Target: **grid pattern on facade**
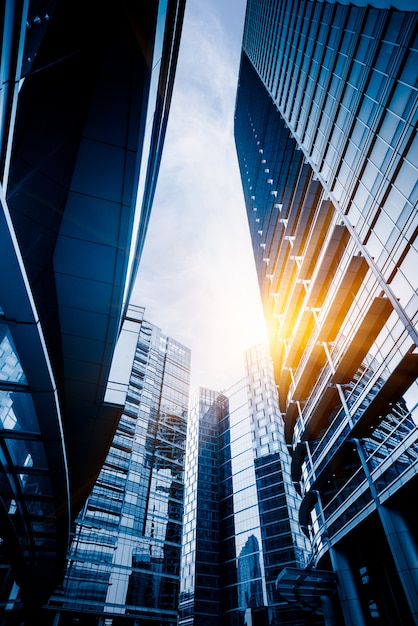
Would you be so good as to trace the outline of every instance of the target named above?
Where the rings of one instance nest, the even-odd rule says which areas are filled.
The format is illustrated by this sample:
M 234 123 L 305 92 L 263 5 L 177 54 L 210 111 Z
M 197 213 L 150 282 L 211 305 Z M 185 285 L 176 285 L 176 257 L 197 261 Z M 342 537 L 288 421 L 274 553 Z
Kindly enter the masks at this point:
M 298 524 L 299 498 L 290 479 L 290 457 L 284 439 L 284 430 L 278 406 L 277 390 L 274 383 L 272 365 L 266 346 L 256 346 L 245 353 L 247 376 L 222 394 L 201 387 L 192 400 L 188 433 L 185 498 L 185 520 L 182 559 L 182 591 L 180 595 L 180 622 L 182 626 L 218 623 L 231 626 L 243 623 L 268 624 L 277 622 L 294 626 L 304 624 L 304 616 L 297 608 L 285 607 L 274 586 L 281 567 L 305 564 L 309 558 L 309 545 Z
M 314 567 L 350 571 L 366 616 L 339 590 L 344 619 L 356 621 L 373 618 L 409 620 L 416 611 L 416 594 L 389 526 L 405 530 L 404 538 L 413 536 L 407 502 L 417 476 L 417 408 L 418 312 L 414 266 L 418 260 L 417 227 L 418 174 L 416 125 L 418 114 L 416 75 L 418 12 L 330 2 L 249 0 L 248 4 L 235 115 L 235 137 L 255 259 L 285 428 L 285 438 L 292 451 L 291 471 L 302 496 L 300 520 L 312 543 Z M 355 573 L 374 559 L 391 570 L 392 584 L 400 589 L 392 604 L 386 605 L 384 588 L 388 585 L 374 568 L 374 582 L 369 584 Z M 372 519 L 383 527 L 395 567 L 368 547 L 362 536 Z M 349 554 L 349 540 L 361 542 L 365 553 Z M 412 548 L 408 565 L 413 571 L 414 552 Z
M 83 612 L 99 615 L 106 613 L 109 623 L 117 624 L 119 618 L 131 617 L 132 622 L 157 618 L 160 624 L 176 624 L 177 615 L 184 490 L 184 459 L 186 444 L 188 385 L 190 370 L 190 350 L 163 335 L 158 328 L 144 321 L 138 323 L 138 336 L 125 407 L 107 457 L 90 496 L 76 522 L 63 585 L 50 600 L 48 608 L 80 619 Z

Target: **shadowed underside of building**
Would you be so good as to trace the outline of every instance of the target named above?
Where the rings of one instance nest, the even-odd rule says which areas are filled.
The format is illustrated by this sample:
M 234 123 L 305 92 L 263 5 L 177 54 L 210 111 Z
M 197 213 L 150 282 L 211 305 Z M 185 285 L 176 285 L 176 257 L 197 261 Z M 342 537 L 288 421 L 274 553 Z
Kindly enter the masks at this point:
M 32 609 L 44 600 L 62 571 L 69 538 L 70 525 L 83 504 L 104 461 L 123 407 L 105 399 L 109 370 L 146 233 L 167 124 L 184 7 L 184 2 L 83 2 L 71 1 L 6 2 L 2 10 L 0 121 L 1 222 L 0 227 L 2 270 L 0 278 L 0 403 L 2 579 L 0 585 L 0 599 L 5 612 L 19 607 L 21 601 Z

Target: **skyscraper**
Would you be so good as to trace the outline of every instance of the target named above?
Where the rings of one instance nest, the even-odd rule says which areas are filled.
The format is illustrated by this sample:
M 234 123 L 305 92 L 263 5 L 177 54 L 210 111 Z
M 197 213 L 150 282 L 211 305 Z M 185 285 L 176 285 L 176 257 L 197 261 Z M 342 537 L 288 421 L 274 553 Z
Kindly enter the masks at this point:
M 417 531 L 410 503 L 417 486 L 418 454 L 417 432 L 418 316 L 416 280 L 418 216 L 417 207 L 418 178 L 417 101 L 418 14 L 408 2 L 375 2 L 377 6 L 309 0 L 283 1 L 248 0 L 235 117 L 235 137 L 258 278 L 269 335 L 286 438 L 292 453 L 291 472 L 302 497 L 299 520 L 314 550 L 309 569 L 284 569 L 277 578 L 278 591 L 286 601 L 300 604 L 300 598 L 318 589 L 329 594 L 324 602 L 327 624 L 415 624 L 417 617 Z M 335 574 L 335 594 L 325 583 L 328 574 Z
M 126 334 L 122 355 L 126 363 L 131 353 L 131 368 L 124 409 L 108 454 L 93 489 L 75 523 L 63 582 L 50 599 L 42 618 L 44 623 L 63 624 L 100 624 L 108 626 L 150 624 L 176 626 L 179 583 L 184 485 L 184 457 L 185 453 L 190 369 L 190 350 L 162 333 L 159 328 L 142 319 L 143 310 L 130 305 L 124 327 Z
M 82 2 L 78 0 L 6 0 L 1 6 L 0 123 L 0 244 L 2 268 L 0 275 L 0 497 L 0 607 L 4 609 L 41 606 L 61 573 L 68 545 L 70 525 L 82 507 L 105 458 L 124 405 L 104 400 L 113 353 L 129 298 L 148 223 L 166 129 L 182 25 L 184 0 L 133 2 Z
M 215 624 L 220 622 L 222 608 L 221 571 L 227 579 L 225 560 L 229 554 L 233 559 L 235 551 L 231 541 L 233 534 L 232 506 L 231 465 L 228 444 L 229 431 L 228 404 L 227 398 L 218 392 L 205 388 L 200 388 L 191 396 L 187 436 L 185 479 L 185 493 L 179 613 L 179 625 L 184 626 L 203 624 Z M 229 534 L 223 531 L 224 526 L 232 525 L 232 530 Z M 225 521 L 229 513 L 229 520 Z
M 279 598 L 275 588 L 276 579 L 283 566 L 303 567 L 309 559 L 308 542 L 300 530 L 297 518 L 299 499 L 290 478 L 290 457 L 286 446 L 271 362 L 267 348 L 259 345 L 246 352 L 246 376 L 227 391 L 221 393 L 204 388 L 198 389 L 191 402 L 188 429 L 185 482 L 185 499 L 179 624 L 183 626 L 216 625 L 263 625 L 272 623 L 305 625 L 305 612 L 298 607 L 289 606 Z M 309 616 L 311 624 L 323 624 L 322 616 L 316 621 Z

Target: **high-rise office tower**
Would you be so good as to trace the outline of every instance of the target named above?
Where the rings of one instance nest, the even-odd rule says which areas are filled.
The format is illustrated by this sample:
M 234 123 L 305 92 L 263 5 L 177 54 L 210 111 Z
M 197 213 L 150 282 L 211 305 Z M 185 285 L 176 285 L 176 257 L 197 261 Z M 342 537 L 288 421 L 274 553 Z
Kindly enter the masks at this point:
M 162 333 L 159 328 L 142 319 L 143 310 L 130 306 L 124 326 L 123 356 L 126 367 L 131 354 L 131 367 L 124 409 L 108 454 L 91 493 L 75 523 L 63 583 L 51 597 L 41 620 L 54 626 L 70 624 L 112 626 L 138 626 L 151 623 L 157 626 L 176 626 L 179 584 L 184 486 L 184 458 L 185 454 L 190 370 L 190 350 Z
M 185 478 L 185 491 L 179 613 L 179 622 L 181 626 L 203 624 L 215 624 L 220 622 L 221 609 L 221 571 L 228 579 L 226 561 L 229 556 L 234 559 L 235 551 L 230 539 L 234 530 L 233 521 L 224 521 L 232 511 L 231 461 L 228 445 L 229 438 L 228 399 L 218 392 L 205 388 L 200 388 L 191 395 L 187 435 Z M 229 535 L 221 530 L 225 524 L 232 527 Z
M 102 465 L 124 405 L 104 400 L 112 356 L 129 298 L 148 223 L 166 129 L 182 25 L 184 0 L 107 2 L 72 0 L 6 0 L 0 7 L 0 258 L 0 612 L 25 607 L 31 612 L 44 602 L 62 569 L 68 545 L 70 525 L 82 507 Z
M 300 529 L 297 516 L 299 499 L 290 478 L 290 458 L 284 439 L 283 421 L 280 414 L 271 361 L 267 347 L 257 346 L 246 352 L 246 376 L 230 389 L 222 393 L 204 388 L 198 390 L 191 401 L 187 440 L 182 566 L 179 626 L 220 625 L 251 626 L 272 624 L 305 625 L 305 612 L 298 607 L 289 606 L 280 599 L 275 588 L 276 579 L 283 567 L 304 567 L 309 558 L 308 542 Z M 316 620 L 309 614 L 310 624 L 324 624 L 321 614 Z
M 277 584 L 283 598 L 298 605 L 302 592 L 328 595 L 326 618 L 328 624 L 415 624 L 418 610 L 417 527 L 411 504 L 416 493 L 418 468 L 417 419 L 418 384 L 417 207 L 418 180 L 417 95 L 418 15 L 409 2 L 344 3 L 309 0 L 248 0 L 235 117 L 235 137 L 261 295 L 270 335 L 270 344 L 287 442 L 292 449 L 292 476 L 302 496 L 299 520 L 312 545 L 313 557 L 309 569 L 281 571 Z M 325 577 L 335 573 L 335 591 L 326 590 Z

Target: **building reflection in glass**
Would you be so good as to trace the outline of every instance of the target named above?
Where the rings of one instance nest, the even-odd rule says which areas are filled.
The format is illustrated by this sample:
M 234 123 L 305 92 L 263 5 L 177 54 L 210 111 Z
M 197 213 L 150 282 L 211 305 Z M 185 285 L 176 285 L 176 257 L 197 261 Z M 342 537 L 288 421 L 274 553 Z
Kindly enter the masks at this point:
M 149 619 L 157 614 L 161 624 L 175 624 L 177 617 L 183 501 L 184 460 L 186 443 L 187 415 L 190 363 L 190 350 L 164 335 L 157 327 L 143 321 L 137 323 L 137 342 L 124 411 L 102 469 L 93 490 L 76 522 L 67 569 L 62 590 L 57 590 L 47 607 L 76 615 L 79 620 L 85 611 L 98 616 L 105 614 L 115 625 L 119 616 L 132 616 L 132 624 L 136 618 Z
M 254 535 L 250 535 L 240 553 L 238 560 L 239 603 L 240 607 L 245 606 L 252 608 L 263 606 L 263 591 L 261 579 L 262 573 L 260 563 L 260 549 L 257 539 Z
M 272 366 L 267 347 L 259 345 L 245 353 L 246 376 L 222 394 L 201 387 L 192 399 L 188 429 L 185 492 L 185 504 L 179 626 L 219 625 L 228 626 L 265 626 L 279 624 L 305 624 L 301 611 L 286 607 L 276 594 L 275 585 L 278 574 L 284 566 L 303 566 L 310 556 L 307 538 L 302 534 L 298 521 L 299 498 L 290 479 L 290 458 L 284 439 L 284 429 L 279 407 Z

